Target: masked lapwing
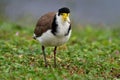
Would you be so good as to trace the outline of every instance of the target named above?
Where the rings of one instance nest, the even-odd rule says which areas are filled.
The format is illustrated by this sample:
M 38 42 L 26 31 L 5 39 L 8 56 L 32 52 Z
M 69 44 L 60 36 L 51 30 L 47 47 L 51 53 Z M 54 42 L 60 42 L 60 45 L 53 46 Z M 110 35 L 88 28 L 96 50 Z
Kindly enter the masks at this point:
M 44 55 L 45 66 L 49 65 L 48 64 L 46 60 L 45 47 L 50 46 L 54 47 L 54 65 L 56 68 L 56 51 L 57 47 L 65 43 L 69 40 L 71 33 L 71 24 L 69 16 L 70 14 L 70 9 L 66 7 L 62 7 L 64 8 L 60 8 L 57 12 L 50 12 L 41 16 L 36 25 L 36 27 L 34 31 L 34 35 L 33 38 L 37 40 L 41 43 L 42 47 L 43 57 Z

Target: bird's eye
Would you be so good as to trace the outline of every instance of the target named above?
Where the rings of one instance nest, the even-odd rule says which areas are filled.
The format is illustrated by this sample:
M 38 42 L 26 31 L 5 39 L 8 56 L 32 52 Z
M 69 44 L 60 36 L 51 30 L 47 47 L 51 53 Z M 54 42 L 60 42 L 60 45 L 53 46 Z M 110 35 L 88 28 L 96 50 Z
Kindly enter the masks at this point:
M 68 13 L 61 13 L 61 15 L 68 15 Z
M 60 14 L 63 15 L 63 13 Z

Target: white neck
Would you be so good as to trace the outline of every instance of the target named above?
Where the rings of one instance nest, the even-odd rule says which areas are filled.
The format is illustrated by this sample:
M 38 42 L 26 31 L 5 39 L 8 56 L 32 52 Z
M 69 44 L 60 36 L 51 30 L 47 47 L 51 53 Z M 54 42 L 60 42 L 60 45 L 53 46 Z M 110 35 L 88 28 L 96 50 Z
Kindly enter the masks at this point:
M 62 16 L 60 14 L 59 17 L 57 12 L 56 14 L 56 23 L 58 24 L 57 31 L 58 31 L 57 36 L 64 36 L 68 31 L 70 25 L 70 21 L 69 16 L 66 21 L 64 21 L 62 20 Z

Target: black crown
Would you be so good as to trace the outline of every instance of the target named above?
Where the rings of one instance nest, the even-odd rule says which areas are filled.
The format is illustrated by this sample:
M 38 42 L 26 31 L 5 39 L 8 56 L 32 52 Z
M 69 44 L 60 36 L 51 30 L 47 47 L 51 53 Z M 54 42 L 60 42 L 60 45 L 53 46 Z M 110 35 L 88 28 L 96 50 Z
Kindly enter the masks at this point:
M 66 7 L 62 7 L 64 8 L 60 8 L 58 12 L 59 12 L 59 16 L 61 13 L 70 13 L 70 9 Z

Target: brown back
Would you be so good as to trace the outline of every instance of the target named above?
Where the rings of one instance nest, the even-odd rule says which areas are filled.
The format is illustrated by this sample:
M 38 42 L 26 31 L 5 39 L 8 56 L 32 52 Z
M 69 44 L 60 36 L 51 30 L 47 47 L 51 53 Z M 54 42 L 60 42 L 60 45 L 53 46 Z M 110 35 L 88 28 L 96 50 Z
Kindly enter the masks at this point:
M 34 31 L 34 32 L 37 38 L 38 37 L 42 35 L 42 33 L 43 33 L 47 31 L 47 30 L 52 28 L 52 24 L 54 17 L 56 13 L 54 12 L 50 12 L 42 16 L 41 17 L 38 21 L 36 25 L 36 27 Z

